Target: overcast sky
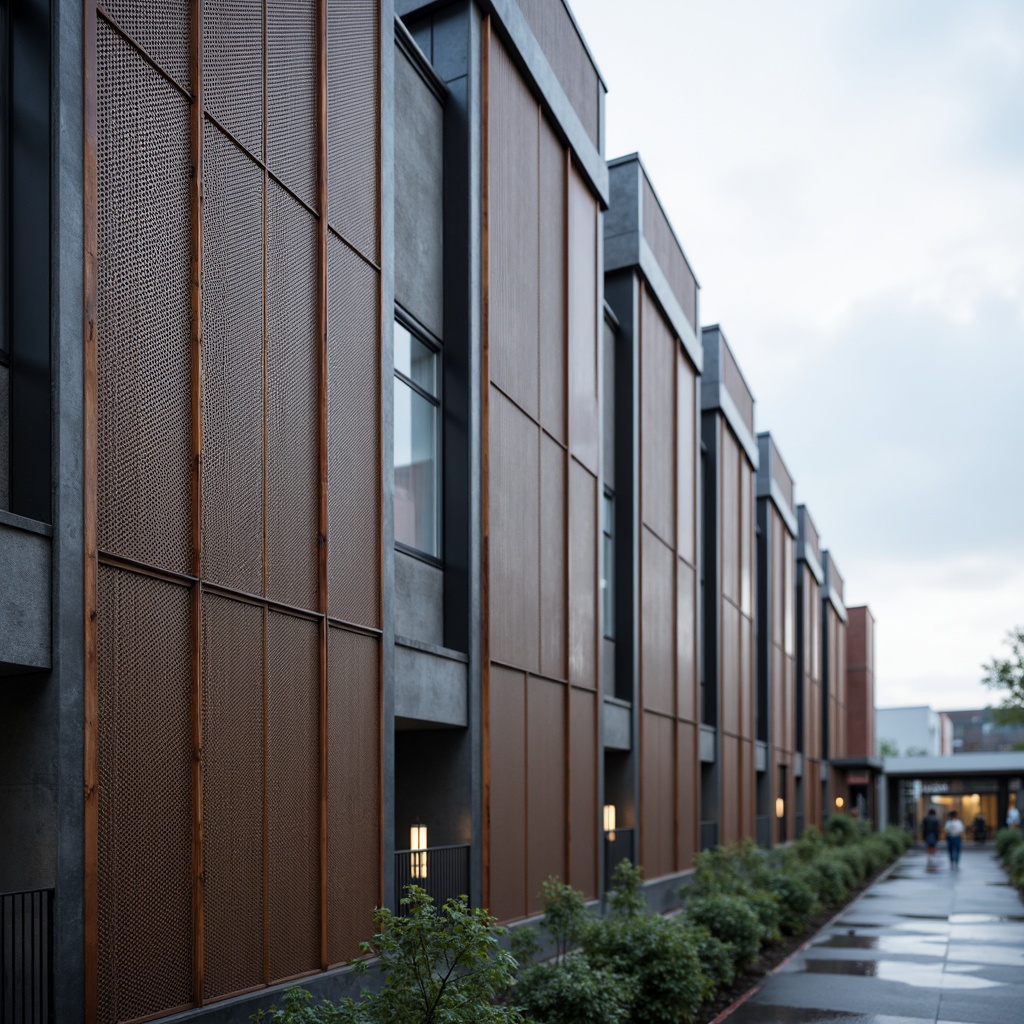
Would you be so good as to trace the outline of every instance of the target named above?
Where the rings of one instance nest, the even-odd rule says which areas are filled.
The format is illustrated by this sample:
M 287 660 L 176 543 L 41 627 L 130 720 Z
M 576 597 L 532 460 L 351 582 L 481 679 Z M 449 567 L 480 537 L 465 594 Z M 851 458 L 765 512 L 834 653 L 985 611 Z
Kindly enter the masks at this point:
M 609 88 L 606 107 L 607 157 L 638 151 L 701 283 L 701 323 L 720 323 L 756 396 L 757 430 L 770 430 L 823 537 L 845 578 L 848 604 L 869 604 L 877 620 L 876 705 L 929 704 L 937 709 L 983 707 L 994 699 L 980 684 L 981 662 L 1006 653 L 1002 636 L 1024 618 L 1024 1 L 1004 0 L 569 0 Z

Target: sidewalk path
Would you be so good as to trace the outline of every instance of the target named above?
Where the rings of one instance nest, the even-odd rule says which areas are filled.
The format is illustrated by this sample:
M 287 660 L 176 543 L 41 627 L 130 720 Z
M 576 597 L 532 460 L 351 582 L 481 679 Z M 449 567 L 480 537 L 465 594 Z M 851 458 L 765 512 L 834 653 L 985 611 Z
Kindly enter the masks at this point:
M 876 883 L 811 940 L 805 948 L 762 984 L 758 991 L 724 1020 L 728 1024 L 937 1024 L 1024 1024 L 1024 904 L 1009 883 L 990 846 L 964 849 L 959 872 L 951 872 L 943 847 L 938 854 L 939 871 L 928 874 L 923 850 L 911 850 L 884 879 Z

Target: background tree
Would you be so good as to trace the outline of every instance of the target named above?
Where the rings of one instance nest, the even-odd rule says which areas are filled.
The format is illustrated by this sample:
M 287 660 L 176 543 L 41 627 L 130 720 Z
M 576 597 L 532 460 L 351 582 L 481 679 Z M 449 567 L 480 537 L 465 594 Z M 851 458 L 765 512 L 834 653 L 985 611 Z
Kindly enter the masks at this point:
M 993 690 L 1005 691 L 1001 703 L 993 709 L 996 721 L 1000 724 L 1024 724 L 1024 626 L 1018 626 L 1007 633 L 1005 643 L 1010 647 L 1010 656 L 1006 658 L 994 658 L 982 667 L 985 673 L 982 679 L 983 684 Z
M 879 741 L 879 756 L 883 757 L 895 757 L 899 756 L 899 745 L 894 739 L 884 738 Z

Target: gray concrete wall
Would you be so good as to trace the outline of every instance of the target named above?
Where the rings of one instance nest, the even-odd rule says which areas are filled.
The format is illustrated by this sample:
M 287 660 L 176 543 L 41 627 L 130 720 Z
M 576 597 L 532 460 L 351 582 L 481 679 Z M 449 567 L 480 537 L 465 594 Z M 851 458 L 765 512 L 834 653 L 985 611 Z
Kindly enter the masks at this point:
M 438 567 L 400 551 L 395 551 L 394 628 L 397 636 L 440 646 L 444 645 L 444 571 Z
M 9 367 L 0 363 L 0 510 L 9 509 L 9 419 L 10 397 L 9 388 L 10 376 Z
M 51 664 L 51 531 L 49 525 L 35 523 L 0 511 L 0 600 L 0 675 L 23 671 L 48 669 Z
M 471 750 L 468 730 L 443 730 L 402 731 L 396 734 L 396 774 L 395 849 L 409 849 L 409 826 L 418 821 L 428 827 L 428 842 L 430 847 L 470 843 L 472 830 L 470 794 Z

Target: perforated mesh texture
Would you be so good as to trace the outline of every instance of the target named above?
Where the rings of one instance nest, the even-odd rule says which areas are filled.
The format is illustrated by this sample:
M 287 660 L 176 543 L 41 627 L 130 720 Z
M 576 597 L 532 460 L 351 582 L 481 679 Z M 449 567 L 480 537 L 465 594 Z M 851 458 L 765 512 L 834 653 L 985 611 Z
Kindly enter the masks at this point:
M 316 622 L 270 612 L 268 619 L 267 759 L 269 871 L 268 914 L 269 974 L 271 982 L 320 967 L 319 790 L 319 632 Z
M 316 0 L 270 0 L 267 4 L 267 163 L 269 168 L 309 206 L 315 205 L 317 135 L 316 110 Z
M 332 234 L 328 241 L 328 578 L 330 615 L 371 627 L 379 625 L 380 563 L 380 403 L 377 274 Z
M 277 601 L 312 610 L 317 608 L 317 541 L 319 506 L 318 404 L 318 380 L 316 330 L 316 226 L 313 217 L 279 186 L 271 182 L 268 198 L 268 247 L 267 292 L 268 322 L 267 363 L 267 594 Z
M 121 27 L 166 71 L 183 86 L 188 87 L 190 83 L 190 62 L 189 47 L 190 33 L 189 0 L 105 0 L 104 7 L 108 15 Z
M 378 234 L 379 196 L 378 170 L 380 149 L 379 124 L 379 0 L 355 4 L 334 0 L 328 1 L 328 165 L 329 221 L 334 228 L 373 262 L 379 258 Z
M 203 571 L 205 579 L 251 593 L 261 593 L 263 566 L 263 333 L 262 172 L 213 125 L 205 124 L 205 164 L 203 218 L 204 244 L 203 311 L 204 318 L 202 519 Z
M 378 686 L 378 640 L 336 628 L 329 629 L 328 671 L 328 960 L 337 964 L 357 954 L 359 942 L 367 938 L 373 908 L 380 901 L 380 732 Z
M 192 1002 L 191 840 L 192 813 L 189 591 L 183 587 L 101 565 L 98 576 L 98 758 L 99 762 L 98 861 L 98 958 L 99 1022 L 110 1024 L 170 1010 Z
M 263 0 L 203 0 L 203 85 L 205 105 L 237 139 L 257 157 L 263 158 Z
M 263 860 L 264 729 L 263 718 L 263 611 L 251 605 L 204 593 L 203 602 L 203 708 L 204 931 L 205 939 L 204 998 L 221 996 L 257 985 L 264 981 Z
M 190 479 L 190 239 L 188 107 L 183 98 L 118 35 L 100 21 L 97 40 L 98 432 L 98 542 L 100 549 L 173 570 L 187 572 L 191 559 Z

